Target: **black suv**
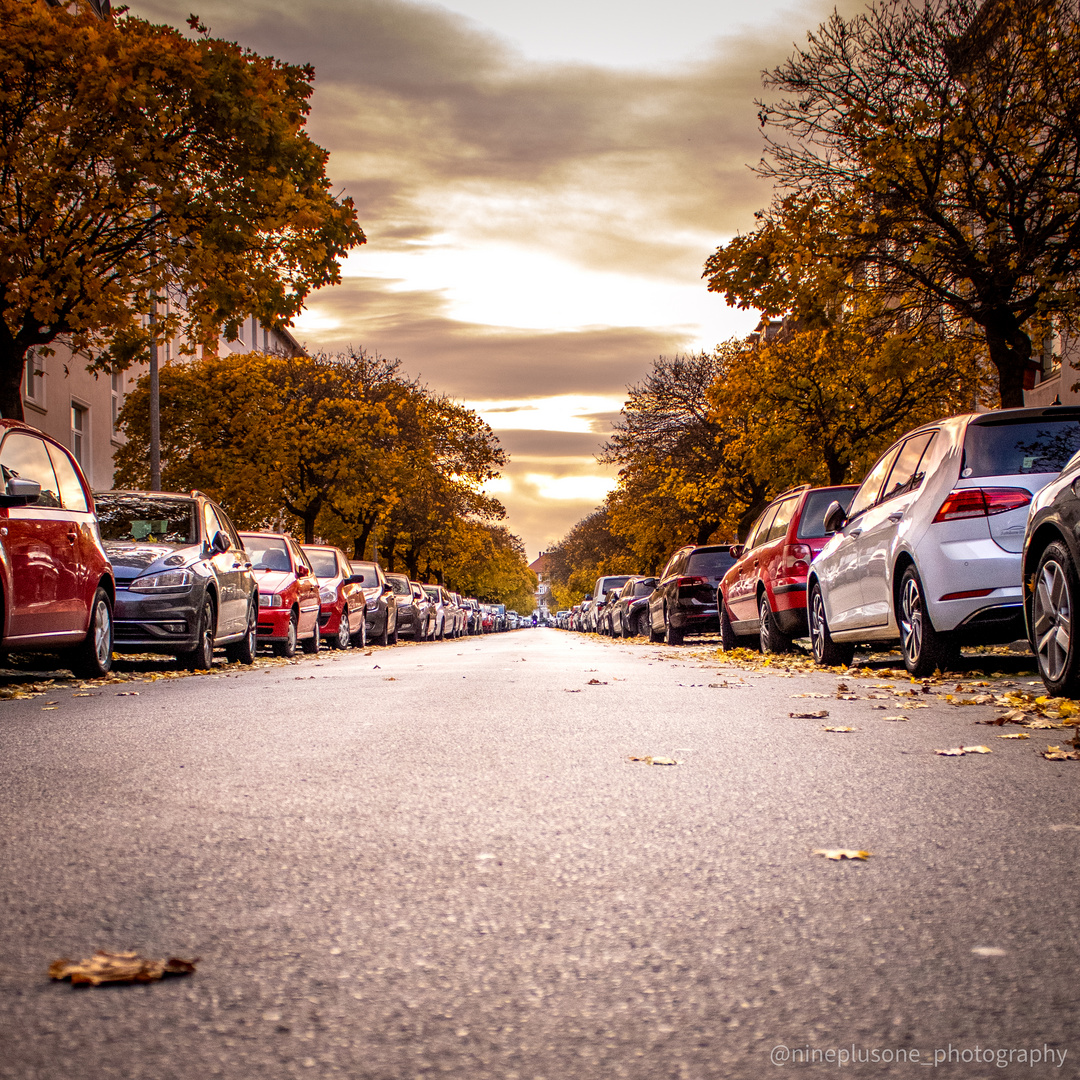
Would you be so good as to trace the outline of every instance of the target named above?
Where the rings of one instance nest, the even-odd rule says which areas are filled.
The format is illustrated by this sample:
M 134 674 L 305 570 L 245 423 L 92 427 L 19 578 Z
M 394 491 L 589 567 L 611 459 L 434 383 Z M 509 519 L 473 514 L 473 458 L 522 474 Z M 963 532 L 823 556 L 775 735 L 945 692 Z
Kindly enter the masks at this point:
M 658 585 L 649 597 L 649 635 L 652 642 L 663 640 L 672 645 L 681 644 L 686 633 L 702 634 L 719 630 L 716 590 L 722 578 L 735 561 L 729 544 L 705 546 L 687 545 L 673 553 L 660 575 Z

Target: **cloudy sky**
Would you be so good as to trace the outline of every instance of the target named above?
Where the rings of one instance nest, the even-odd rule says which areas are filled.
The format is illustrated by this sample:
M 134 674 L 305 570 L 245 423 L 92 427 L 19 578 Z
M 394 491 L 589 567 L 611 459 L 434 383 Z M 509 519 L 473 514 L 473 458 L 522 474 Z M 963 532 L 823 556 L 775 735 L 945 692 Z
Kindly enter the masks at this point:
M 832 6 L 812 0 L 741 2 L 734 0 L 544 0 L 448 0 L 444 3 L 374 0 L 200 0 L 192 5 L 213 34 L 317 70 L 309 132 L 331 153 L 328 171 L 336 190 L 353 197 L 369 242 L 347 258 L 342 285 L 314 294 L 293 332 L 311 350 L 356 346 L 401 359 L 406 371 L 478 409 L 496 431 L 512 460 L 502 479 L 492 484 L 532 557 L 600 503 L 614 478 L 593 460 L 629 385 L 640 379 L 656 356 L 703 349 L 753 329 L 755 315 L 731 310 L 701 282 L 702 264 L 717 244 L 753 226 L 753 211 L 769 202 L 769 192 L 746 167 L 760 158 L 761 142 L 754 104 L 762 68 L 779 63 Z M 182 25 L 189 11 L 168 0 L 133 0 L 134 14 Z

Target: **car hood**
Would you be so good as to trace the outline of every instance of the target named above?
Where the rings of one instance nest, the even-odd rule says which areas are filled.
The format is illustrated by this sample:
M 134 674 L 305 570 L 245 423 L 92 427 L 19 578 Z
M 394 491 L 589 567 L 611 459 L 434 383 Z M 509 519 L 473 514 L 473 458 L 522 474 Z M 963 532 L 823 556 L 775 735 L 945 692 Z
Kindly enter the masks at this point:
M 150 544 L 133 541 L 103 541 L 104 549 L 119 578 L 124 579 L 134 578 L 151 570 L 168 570 L 190 565 L 200 558 L 200 547 L 190 545 L 183 546 L 159 543 Z M 170 560 L 166 565 L 164 560 Z
M 294 575 L 290 572 L 266 570 L 255 570 L 254 573 L 260 592 L 278 592 L 287 587 L 290 582 L 294 580 Z

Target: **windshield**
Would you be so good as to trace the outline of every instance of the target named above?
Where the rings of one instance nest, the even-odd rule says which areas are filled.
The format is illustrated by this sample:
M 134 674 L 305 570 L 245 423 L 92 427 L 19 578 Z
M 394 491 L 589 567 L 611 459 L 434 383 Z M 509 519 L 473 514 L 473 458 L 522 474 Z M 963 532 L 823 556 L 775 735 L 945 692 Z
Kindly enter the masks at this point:
M 241 538 L 255 570 L 267 570 L 279 572 L 290 572 L 292 567 L 286 543 L 283 539 L 255 534 L 241 534 Z
M 333 552 L 326 549 L 304 548 L 304 552 L 315 572 L 317 578 L 326 579 L 336 577 L 338 573 L 337 561 Z
M 187 545 L 198 543 L 198 530 L 196 522 L 196 504 L 192 499 L 158 498 L 151 496 L 109 495 L 103 494 L 95 497 L 97 515 L 103 540 L 126 541 Z
M 410 584 L 407 578 L 389 574 L 388 573 L 387 578 L 395 594 L 405 596 L 411 596 L 412 592 Z
M 967 429 L 964 441 L 964 453 L 961 478 L 990 476 L 1058 473 L 1080 448 L 1080 416 L 1032 419 L 1019 422 L 973 423 Z
M 368 589 L 379 586 L 378 572 L 374 563 L 368 562 L 355 561 L 350 563 L 351 568 L 353 575 L 362 575 L 364 579 L 362 583 L 365 589 Z

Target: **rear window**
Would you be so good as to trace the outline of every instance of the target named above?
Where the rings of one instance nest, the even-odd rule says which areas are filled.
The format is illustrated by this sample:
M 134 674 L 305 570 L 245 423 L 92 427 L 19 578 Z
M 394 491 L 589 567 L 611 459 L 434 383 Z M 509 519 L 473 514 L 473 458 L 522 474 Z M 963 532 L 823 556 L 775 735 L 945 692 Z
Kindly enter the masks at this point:
M 965 435 L 961 478 L 992 476 L 1058 473 L 1080 448 L 1080 416 L 1065 418 L 1041 418 L 1021 421 L 969 424 Z
M 304 553 L 319 579 L 327 579 L 335 577 L 338 572 L 337 559 L 332 551 L 305 548 Z
M 606 577 L 600 580 L 596 596 L 602 596 L 614 589 L 620 589 L 629 581 L 630 575 L 621 576 Z
M 838 490 L 823 490 L 810 492 L 807 497 L 796 534 L 799 539 L 821 539 L 827 535 L 824 526 L 824 514 L 833 501 L 839 502 L 846 513 L 850 507 L 855 489 L 849 488 Z
M 729 551 L 725 550 L 705 550 L 693 552 L 690 556 L 686 571 L 687 576 L 705 576 L 720 579 L 735 562 Z

